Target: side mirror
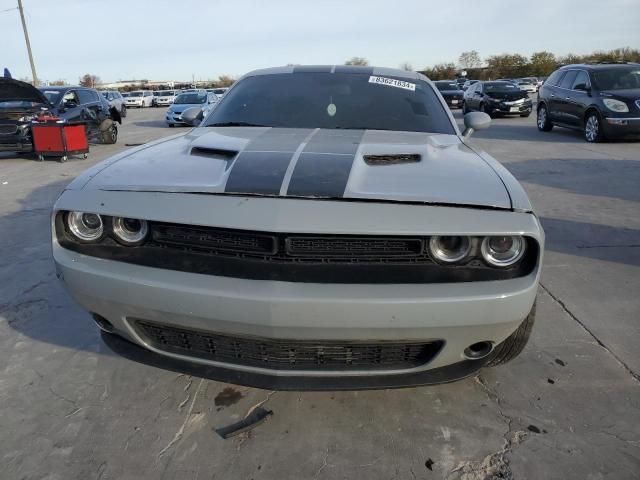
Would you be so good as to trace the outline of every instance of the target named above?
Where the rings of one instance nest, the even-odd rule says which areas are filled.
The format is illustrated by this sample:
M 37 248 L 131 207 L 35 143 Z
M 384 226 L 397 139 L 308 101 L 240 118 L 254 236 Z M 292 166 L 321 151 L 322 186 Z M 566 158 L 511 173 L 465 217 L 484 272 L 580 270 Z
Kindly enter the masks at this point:
M 182 121 L 187 124 L 191 126 L 198 126 L 203 119 L 204 115 L 201 107 L 192 107 L 183 111 L 182 116 Z
M 464 117 L 464 121 L 465 129 L 462 136 L 466 139 L 470 137 L 472 133 L 476 130 L 480 130 L 485 129 L 489 127 L 491 123 L 491 117 L 487 114 L 483 112 L 469 112 Z

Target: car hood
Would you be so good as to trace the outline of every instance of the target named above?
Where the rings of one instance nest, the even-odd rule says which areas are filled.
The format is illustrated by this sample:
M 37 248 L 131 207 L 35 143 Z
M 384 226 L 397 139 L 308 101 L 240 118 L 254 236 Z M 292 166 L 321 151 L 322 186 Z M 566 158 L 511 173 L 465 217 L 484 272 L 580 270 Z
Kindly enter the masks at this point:
M 46 105 L 50 105 L 45 95 L 39 90 L 30 84 L 28 83 L 13 79 L 5 78 L 0 78 L 0 102 L 21 101 L 40 103 Z
M 632 89 L 626 89 L 605 91 L 601 92 L 602 97 L 617 98 L 622 99 L 630 101 L 640 100 L 640 88 L 636 88 Z
M 202 103 L 194 104 L 177 104 L 173 103 L 169 108 L 169 111 L 173 112 L 177 112 L 180 113 L 189 108 L 196 107 L 203 108 L 207 105 Z
M 151 144 L 98 165 L 77 180 L 71 188 L 132 191 L 177 192 L 387 201 L 466 205 L 510 209 L 511 201 L 505 186 L 493 167 L 454 135 L 372 130 L 297 129 L 259 127 L 201 127 L 183 135 Z

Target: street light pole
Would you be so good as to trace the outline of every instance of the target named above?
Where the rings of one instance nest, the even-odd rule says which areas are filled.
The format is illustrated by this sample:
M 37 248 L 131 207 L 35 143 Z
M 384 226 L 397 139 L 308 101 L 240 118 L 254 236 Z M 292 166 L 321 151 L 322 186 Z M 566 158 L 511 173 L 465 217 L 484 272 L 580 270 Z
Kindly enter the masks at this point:
M 38 81 L 34 62 L 32 52 L 25 19 L 22 4 L 22 0 L 18 0 L 18 7 L 20 14 L 27 48 L 32 72 L 33 82 L 34 86 L 38 87 Z

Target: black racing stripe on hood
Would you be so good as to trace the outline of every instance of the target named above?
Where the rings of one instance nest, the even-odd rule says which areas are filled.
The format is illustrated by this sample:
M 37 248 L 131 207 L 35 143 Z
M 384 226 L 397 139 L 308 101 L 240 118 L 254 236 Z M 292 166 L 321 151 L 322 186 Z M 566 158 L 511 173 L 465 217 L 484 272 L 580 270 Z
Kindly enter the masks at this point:
M 310 139 L 300 156 L 291 177 L 287 191 L 287 196 L 320 197 L 326 197 L 335 198 L 343 196 L 354 161 L 356 152 L 364 134 L 364 130 L 321 130 Z
M 238 155 L 231 168 L 225 187 L 225 193 L 239 193 L 273 195 L 279 194 L 286 172 L 296 150 L 312 131 L 311 129 L 270 128 L 249 142 L 243 151 Z
M 225 189 L 225 193 L 238 193 L 272 195 L 278 195 L 288 166 L 292 158 L 292 152 L 242 152 L 236 159 L 233 165 L 226 184 Z

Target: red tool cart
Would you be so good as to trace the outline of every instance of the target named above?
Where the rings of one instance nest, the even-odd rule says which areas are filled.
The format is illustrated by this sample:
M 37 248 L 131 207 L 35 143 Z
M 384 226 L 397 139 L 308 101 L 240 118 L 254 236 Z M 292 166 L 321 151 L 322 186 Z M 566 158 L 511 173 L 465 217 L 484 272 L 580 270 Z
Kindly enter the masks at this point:
M 34 148 L 34 152 L 40 161 L 44 160 L 45 156 L 54 156 L 59 157 L 60 162 L 65 162 L 69 155 L 75 155 L 82 154 L 86 160 L 89 151 L 89 147 L 84 123 L 68 123 L 56 117 L 48 116 L 38 117 L 36 122 L 32 123 L 32 135 Z

